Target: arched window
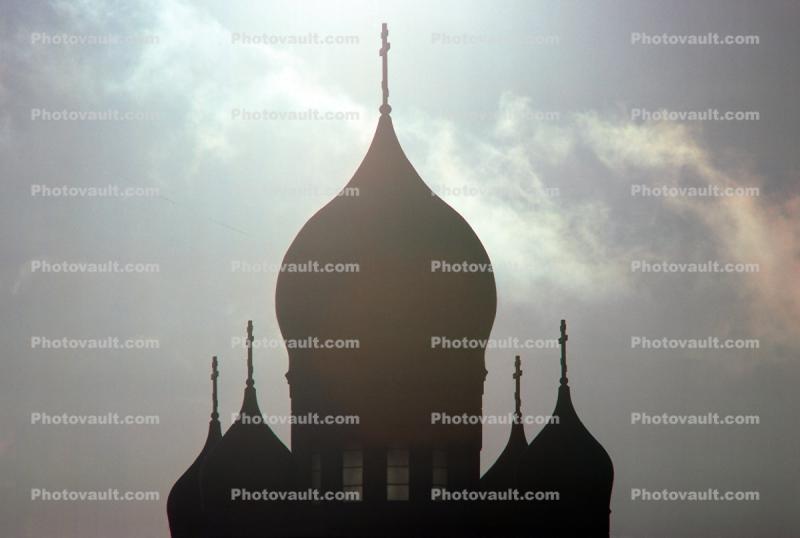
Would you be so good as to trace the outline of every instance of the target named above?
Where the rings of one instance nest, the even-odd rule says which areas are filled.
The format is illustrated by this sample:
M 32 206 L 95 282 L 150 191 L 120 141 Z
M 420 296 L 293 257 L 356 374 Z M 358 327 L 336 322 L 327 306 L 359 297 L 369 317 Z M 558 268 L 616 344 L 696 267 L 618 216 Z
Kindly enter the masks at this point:
M 321 455 L 318 451 L 311 454 L 311 488 L 317 490 L 321 490 Z
M 434 449 L 432 457 L 432 489 L 439 490 L 443 490 L 447 488 L 447 454 L 445 450 L 439 449 Z
M 342 477 L 343 491 L 348 492 L 357 492 L 359 501 L 363 498 L 363 452 L 359 449 L 349 449 L 343 451 L 342 466 Z
M 409 453 L 408 449 L 389 449 L 387 453 L 387 500 L 392 501 L 398 501 L 409 500 Z

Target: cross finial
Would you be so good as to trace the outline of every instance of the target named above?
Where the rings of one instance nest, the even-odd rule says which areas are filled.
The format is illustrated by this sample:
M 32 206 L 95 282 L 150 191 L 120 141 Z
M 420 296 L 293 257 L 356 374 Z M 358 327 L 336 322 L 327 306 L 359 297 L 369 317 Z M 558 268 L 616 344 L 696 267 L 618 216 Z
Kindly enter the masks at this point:
M 513 379 L 515 379 L 515 416 L 518 420 L 521 416 L 521 392 L 520 388 L 522 372 L 521 367 L 521 362 L 520 357 L 518 354 L 515 358 L 515 372 L 513 375 Z
M 381 31 L 382 46 L 378 53 L 382 58 L 382 104 L 379 109 L 382 115 L 388 115 L 391 111 L 391 106 L 388 105 L 389 90 L 388 85 L 388 52 L 391 46 L 388 40 L 388 30 L 387 23 L 382 23 L 382 33 Z
M 253 357 L 252 353 L 253 341 L 253 325 L 252 320 L 249 320 L 247 324 L 247 379 L 246 383 L 247 387 L 251 387 L 254 385 L 253 374 Z
M 567 385 L 568 383 L 567 373 L 566 352 L 566 343 L 568 340 L 568 336 L 566 332 L 566 321 L 562 319 L 560 326 L 560 331 L 561 335 L 559 339 L 559 343 L 561 347 L 561 377 L 560 381 L 561 385 Z
M 212 385 L 212 408 L 211 419 L 216 421 L 219 417 L 218 411 L 217 388 L 217 378 L 219 377 L 218 364 L 218 360 L 217 356 L 212 356 L 212 371 L 211 375 Z

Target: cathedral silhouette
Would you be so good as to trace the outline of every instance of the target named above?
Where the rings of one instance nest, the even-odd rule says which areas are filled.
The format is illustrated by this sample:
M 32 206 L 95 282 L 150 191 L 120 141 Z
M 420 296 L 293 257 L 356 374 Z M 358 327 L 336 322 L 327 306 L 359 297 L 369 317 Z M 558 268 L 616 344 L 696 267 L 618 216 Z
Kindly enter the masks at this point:
M 253 377 L 253 324 L 247 326 L 247 376 L 240 416 L 222 436 L 217 406 L 217 358 L 212 359 L 212 411 L 207 440 L 199 455 L 173 486 L 166 505 L 172 537 L 305 536 L 608 536 L 613 469 L 611 458 L 580 421 L 571 402 L 566 360 L 566 323 L 561 320 L 561 378 L 552 420 L 529 445 L 521 422 L 520 359 L 515 360 L 515 417 L 505 449 L 484 476 L 480 477 L 481 424 L 442 424 L 432 420 L 434 414 L 481 416 L 485 368 L 484 349 L 454 349 L 432 346 L 432 338 L 488 340 L 496 314 L 496 291 L 493 272 L 432 272 L 432 261 L 489 265 L 490 259 L 476 234 L 462 216 L 430 191 L 406 157 L 394 132 L 388 101 L 388 32 L 385 23 L 382 30 L 383 101 L 373 142 L 348 185 L 358 196 L 337 196 L 309 219 L 288 249 L 283 264 L 309 262 L 358 264 L 359 272 L 280 272 L 275 299 L 277 317 L 284 340 L 295 341 L 315 337 L 322 341 L 357 340 L 357 349 L 333 349 L 326 347 L 290 347 L 288 374 L 292 416 L 358 416 L 358 424 L 291 423 L 291 452 L 261 418 Z M 557 500 L 509 500 L 512 491 L 522 495 L 529 492 L 557 492 Z M 235 492 L 297 492 L 296 498 L 246 498 Z M 308 491 L 350 493 L 348 501 L 299 497 Z M 442 492 L 472 493 L 474 498 L 454 500 L 443 497 Z

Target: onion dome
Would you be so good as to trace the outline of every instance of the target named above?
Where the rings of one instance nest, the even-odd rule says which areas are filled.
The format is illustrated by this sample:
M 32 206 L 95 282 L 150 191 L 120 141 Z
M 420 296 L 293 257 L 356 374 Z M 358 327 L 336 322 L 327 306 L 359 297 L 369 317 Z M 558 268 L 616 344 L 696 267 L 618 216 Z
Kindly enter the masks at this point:
M 501 491 L 514 486 L 516 479 L 516 469 L 521 456 L 528 446 L 524 431 L 524 427 L 522 422 L 521 405 L 520 384 L 522 373 L 520 359 L 518 355 L 515 359 L 515 372 L 513 376 L 515 380 L 515 406 L 514 419 L 507 444 L 498 458 L 489 470 L 485 473 L 480 482 L 481 488 L 485 491 Z
M 259 500 L 248 501 L 235 494 L 237 490 L 241 492 L 259 493 L 264 491 L 283 492 L 292 490 L 292 460 L 291 453 L 264 421 L 258 405 L 253 377 L 252 343 L 253 339 L 253 325 L 249 320 L 247 328 L 247 378 L 243 402 L 239 416 L 219 442 L 208 458 L 201 474 L 201 483 L 205 508 L 212 536 L 240 536 L 252 529 L 270 528 L 280 533 L 282 528 L 271 517 L 283 521 L 285 509 L 275 502 Z M 272 535 L 261 532 L 259 536 Z
M 217 368 L 217 357 L 212 357 L 212 410 L 207 438 L 202 450 L 191 465 L 181 476 L 172 487 L 167 502 L 167 510 L 171 536 L 175 538 L 195 538 L 201 535 L 205 525 L 200 480 L 201 470 L 205 463 L 209 454 L 222 437 L 217 406 L 217 379 L 219 374 Z
M 393 126 L 388 100 L 386 31 L 384 27 L 383 68 L 383 103 L 374 138 L 360 166 L 341 193 L 313 215 L 298 233 L 284 257 L 276 288 L 276 314 L 283 337 L 289 342 L 318 339 L 319 346 L 289 345 L 289 381 L 294 414 L 316 411 L 360 415 L 360 439 L 385 442 L 431 441 L 431 412 L 480 414 L 485 370 L 483 348 L 446 347 L 453 339 L 474 341 L 487 340 L 495 317 L 496 291 L 490 260 L 481 242 L 464 218 L 428 188 L 403 152 Z M 304 426 L 293 428 L 293 442 Z
M 614 475 L 613 464 L 606 450 L 590 433 L 579 419 L 571 401 L 566 369 L 566 322 L 561 320 L 561 365 L 562 371 L 557 401 L 553 414 L 554 420 L 546 425 L 523 454 L 518 469 L 518 488 L 524 491 L 557 491 L 559 496 L 542 520 L 542 525 L 555 536 L 609 536 L 609 507 Z

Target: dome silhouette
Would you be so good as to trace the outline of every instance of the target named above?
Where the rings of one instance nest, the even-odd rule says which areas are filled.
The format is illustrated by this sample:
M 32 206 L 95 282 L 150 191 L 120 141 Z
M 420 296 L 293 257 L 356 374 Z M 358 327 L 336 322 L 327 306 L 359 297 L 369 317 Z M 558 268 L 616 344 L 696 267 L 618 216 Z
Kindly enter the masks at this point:
M 193 538 L 201 535 L 204 529 L 203 508 L 203 499 L 200 480 L 201 472 L 211 451 L 215 447 L 222 437 L 217 406 L 217 357 L 212 358 L 212 411 L 207 438 L 202 450 L 191 465 L 180 477 L 173 486 L 167 499 L 167 509 L 171 535 L 175 538 Z
M 614 477 L 613 463 L 607 452 L 582 423 L 577 414 L 572 403 L 566 373 L 566 322 L 561 320 L 562 372 L 556 405 L 552 416 L 557 419 L 547 424 L 530 444 L 522 455 L 518 466 L 517 483 L 520 490 L 541 492 L 558 491 L 559 499 L 545 515 L 546 520 L 542 521 L 543 527 L 552 529 L 556 536 L 609 536 L 609 506 Z M 569 516 L 581 513 L 579 518 Z
M 292 489 L 293 471 L 293 461 L 289 450 L 265 423 L 258 405 L 252 374 L 252 322 L 248 322 L 248 375 L 240 414 L 207 458 L 201 476 L 201 482 L 205 512 L 210 536 L 229 536 L 248 535 L 245 531 L 259 529 L 259 536 L 281 536 L 282 524 L 288 524 L 286 503 L 253 501 L 232 498 L 232 490 L 237 489 L 253 492 L 269 491 L 287 491 Z
M 515 395 L 515 409 L 514 416 L 515 420 L 511 426 L 509 437 L 505 447 L 495 462 L 481 478 L 480 482 L 481 488 L 486 491 L 497 491 L 506 488 L 515 481 L 518 463 L 528 446 L 522 421 L 520 381 L 522 373 L 520 366 L 520 358 L 518 355 L 515 359 L 515 372 L 514 377 L 516 386 Z
M 357 340 L 359 349 L 289 349 L 290 363 L 288 375 L 294 407 L 299 413 L 323 407 L 345 414 L 360 414 L 364 431 L 374 435 L 376 441 L 389 442 L 396 438 L 408 439 L 408 433 L 429 436 L 431 411 L 453 411 L 479 414 L 485 374 L 484 349 L 433 349 L 432 337 L 488 339 L 496 311 L 496 290 L 490 260 L 480 240 L 464 218 L 429 189 L 404 154 L 394 130 L 391 117 L 386 112 L 380 116 L 373 142 L 346 188 L 358 195 L 336 197 L 309 219 L 297 235 L 283 259 L 284 268 L 310 263 L 355 265 L 358 271 L 344 272 L 281 271 L 276 286 L 276 313 L 285 340 L 301 340 L 313 335 L 321 340 Z M 474 272 L 447 272 L 435 270 L 434 264 L 443 263 L 456 265 L 473 264 Z
M 375 536 L 607 536 L 613 467 L 607 453 L 582 424 L 573 408 L 566 377 L 566 325 L 562 319 L 562 380 L 555 412 L 560 421 L 549 425 L 527 446 L 521 417 L 520 358 L 515 359 L 515 419 L 503 452 L 484 477 L 480 477 L 483 424 L 482 402 L 486 371 L 484 354 L 498 305 L 494 277 L 486 249 L 463 217 L 429 189 L 403 152 L 393 127 L 388 100 L 388 28 L 382 24 L 383 101 L 375 134 L 362 162 L 342 192 L 313 215 L 300 230 L 285 255 L 276 286 L 275 309 L 289 355 L 288 379 L 292 418 L 290 451 L 263 421 L 253 380 L 252 321 L 247 326 L 247 380 L 240 416 L 204 458 L 200 456 L 175 486 L 169 502 L 170 523 L 182 521 L 179 498 L 197 499 L 190 487 L 199 470 L 202 512 L 195 522 L 195 536 L 341 536 L 371 538 Z M 293 501 L 236 498 L 233 491 L 315 493 Z M 558 502 L 520 502 L 514 494 L 523 491 L 555 491 L 562 495 Z M 452 493 L 468 495 L 466 502 L 441 498 Z M 182 536 L 174 525 L 173 536 Z

